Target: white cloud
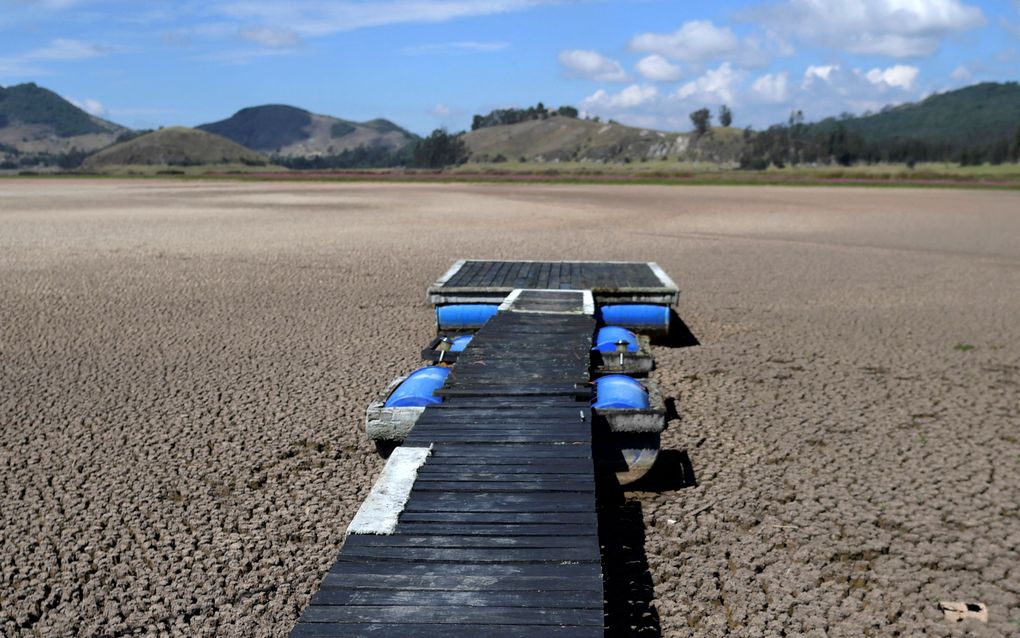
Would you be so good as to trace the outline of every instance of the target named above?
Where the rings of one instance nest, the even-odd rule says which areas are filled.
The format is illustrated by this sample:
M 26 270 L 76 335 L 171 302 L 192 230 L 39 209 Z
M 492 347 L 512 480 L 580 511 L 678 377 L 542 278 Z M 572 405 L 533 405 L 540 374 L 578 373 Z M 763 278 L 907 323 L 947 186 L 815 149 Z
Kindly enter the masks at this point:
M 450 108 L 446 104 L 438 103 L 428 112 L 435 117 L 442 118 L 446 118 L 450 116 L 452 112 Z
M 104 105 L 97 100 L 87 98 L 83 100 L 79 100 L 72 98 L 67 98 L 69 102 L 93 116 L 101 117 L 105 116 L 108 112 Z
M 707 71 L 700 77 L 681 86 L 673 95 L 677 98 L 683 100 L 694 100 L 704 102 L 715 102 L 731 104 L 737 102 L 735 98 L 737 85 L 745 79 L 746 72 L 734 68 L 729 62 L 725 62 L 716 69 Z
M 677 31 L 665 34 L 653 33 L 642 33 L 631 39 L 629 46 L 633 51 L 653 52 L 670 58 L 693 62 L 728 57 L 738 52 L 742 44 L 729 27 L 718 27 L 710 21 L 697 20 L 685 22 Z
M 437 23 L 465 17 L 498 14 L 526 10 L 540 5 L 558 4 L 563 0 L 384 0 L 369 2 L 354 0 L 295 0 L 288 2 L 273 0 L 236 0 L 211 8 L 214 12 L 245 21 L 288 28 L 305 37 L 313 37 L 377 26 L 412 23 Z
M 757 19 L 779 32 L 819 44 L 860 54 L 876 54 L 899 58 L 922 57 L 934 54 L 945 37 L 985 25 L 985 16 L 980 8 L 966 4 L 960 0 L 855 0 L 851 2 L 833 2 L 829 0 L 784 0 L 779 4 L 751 12 Z
M 767 65 L 774 56 L 790 56 L 795 51 L 776 31 L 769 29 L 764 31 L 764 36 L 754 35 L 741 39 L 729 27 L 719 26 L 708 20 L 694 20 L 683 23 L 678 30 L 668 33 L 642 33 L 632 38 L 628 44 L 631 50 L 652 53 L 668 58 L 693 63 L 716 61 L 727 61 L 746 67 L 759 67 Z
M 805 86 L 809 85 L 814 82 L 815 79 L 819 79 L 823 81 L 828 82 L 834 70 L 839 70 L 839 65 L 825 65 L 823 66 L 808 66 L 804 75 L 804 82 Z
M 243 39 L 270 48 L 289 48 L 297 46 L 301 44 L 301 39 L 299 35 L 291 29 L 270 27 L 246 27 L 239 30 L 238 35 Z
M 627 87 L 615 94 L 608 93 L 604 90 L 600 89 L 582 101 L 582 105 L 587 109 L 600 107 L 611 110 L 628 109 L 648 104 L 658 98 L 659 94 L 655 86 L 651 85 L 638 85 L 634 84 Z
M 113 49 L 107 46 L 89 43 L 71 39 L 53 39 L 48 46 L 33 50 L 23 55 L 24 59 L 49 60 L 74 60 L 98 57 L 110 53 Z
M 625 81 L 627 77 L 625 71 L 618 61 L 604 56 L 594 51 L 574 49 L 561 51 L 558 57 L 560 63 L 574 74 L 583 77 L 599 81 Z
M 659 54 L 653 54 L 643 58 L 637 63 L 636 68 L 637 72 L 647 79 L 656 82 L 670 82 L 679 80 L 682 75 L 680 67 L 671 63 Z
M 469 52 L 488 53 L 501 51 L 506 49 L 510 46 L 508 42 L 495 41 L 460 41 L 456 42 L 434 43 L 405 47 L 401 51 L 407 54 L 421 54 L 451 52 Z
M 789 96 L 788 87 L 788 72 L 782 72 L 780 73 L 763 75 L 754 82 L 751 88 L 754 95 L 763 102 L 780 103 L 787 101 Z
M 915 81 L 919 73 L 919 68 L 905 65 L 897 65 L 884 69 L 875 68 L 869 71 L 865 76 L 870 83 L 875 84 L 879 84 L 883 83 L 891 87 L 897 87 L 907 90 L 912 89 Z

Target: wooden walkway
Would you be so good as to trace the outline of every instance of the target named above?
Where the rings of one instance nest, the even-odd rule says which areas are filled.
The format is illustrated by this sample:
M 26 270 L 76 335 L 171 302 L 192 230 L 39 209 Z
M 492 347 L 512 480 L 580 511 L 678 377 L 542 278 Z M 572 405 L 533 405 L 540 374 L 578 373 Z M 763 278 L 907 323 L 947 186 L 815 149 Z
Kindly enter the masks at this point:
M 391 534 L 351 534 L 291 636 L 381 636 L 409 638 L 427 636 L 502 638 L 536 637 L 591 638 L 603 636 L 603 597 L 592 456 L 589 369 L 595 320 L 586 310 L 581 292 L 524 292 L 482 327 L 460 357 L 441 392 L 444 403 L 426 408 L 403 445 L 407 448 L 431 448 Z

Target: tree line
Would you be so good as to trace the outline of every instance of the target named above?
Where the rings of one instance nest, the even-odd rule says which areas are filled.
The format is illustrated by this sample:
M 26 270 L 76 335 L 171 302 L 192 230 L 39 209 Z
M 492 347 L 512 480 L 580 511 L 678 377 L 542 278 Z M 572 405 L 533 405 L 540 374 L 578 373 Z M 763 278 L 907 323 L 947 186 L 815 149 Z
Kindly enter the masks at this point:
M 816 164 L 850 166 L 856 164 L 901 163 L 911 167 L 920 162 L 944 162 L 965 165 L 1000 164 L 1020 161 L 1020 125 L 1010 136 L 991 142 L 966 142 L 946 140 L 933 141 L 911 138 L 906 138 L 883 141 L 869 141 L 851 130 L 841 121 L 827 130 L 804 124 L 804 115 L 800 110 L 792 112 L 786 124 L 774 125 L 763 131 L 744 130 L 745 145 L 739 161 L 741 168 L 762 170 L 771 166 L 781 168 L 787 165 Z
M 496 109 L 486 115 L 474 114 L 472 121 L 471 131 L 488 127 L 512 124 L 527 121 L 545 119 L 556 116 L 561 116 L 573 118 L 578 118 L 579 110 L 571 106 L 562 106 L 554 110 L 546 108 L 540 101 L 537 105 L 522 109 Z

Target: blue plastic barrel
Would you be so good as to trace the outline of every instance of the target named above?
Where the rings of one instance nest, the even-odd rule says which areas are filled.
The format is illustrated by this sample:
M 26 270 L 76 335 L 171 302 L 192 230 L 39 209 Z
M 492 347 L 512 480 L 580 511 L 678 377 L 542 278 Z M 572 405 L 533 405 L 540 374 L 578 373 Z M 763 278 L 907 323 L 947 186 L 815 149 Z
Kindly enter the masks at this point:
M 617 326 L 607 326 L 599 329 L 596 336 L 594 350 L 605 353 L 616 352 L 616 342 L 621 340 L 628 342 L 626 349 L 627 352 L 638 352 L 638 339 L 636 334 L 625 328 Z
M 495 304 L 455 304 L 451 305 L 436 307 L 437 324 L 440 329 L 454 329 L 477 328 L 483 325 L 494 315 L 498 312 L 499 306 Z
M 632 378 L 624 375 L 608 375 L 596 379 L 596 399 L 592 406 L 597 409 L 647 409 L 650 405 L 647 391 L 641 384 Z
M 385 402 L 385 407 L 422 407 L 443 402 L 441 397 L 436 397 L 432 394 L 443 385 L 450 372 L 449 368 L 438 366 L 429 366 L 417 370 L 410 374 L 390 395 Z
M 668 306 L 643 304 L 623 304 L 621 305 L 605 305 L 600 308 L 601 316 L 604 324 L 609 325 L 634 327 L 640 329 L 652 329 L 668 331 L 670 315 Z
M 450 352 L 462 352 L 467 346 L 471 341 L 473 337 L 470 335 L 464 335 L 453 338 L 452 343 L 450 348 Z

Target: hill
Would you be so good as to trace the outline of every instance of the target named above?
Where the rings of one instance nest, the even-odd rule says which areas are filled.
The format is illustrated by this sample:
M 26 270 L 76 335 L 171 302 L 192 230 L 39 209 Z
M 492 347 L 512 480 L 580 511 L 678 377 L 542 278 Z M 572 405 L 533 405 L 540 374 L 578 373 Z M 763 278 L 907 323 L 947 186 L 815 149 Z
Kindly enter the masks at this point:
M 213 165 L 231 165 L 266 166 L 269 162 L 265 156 L 219 136 L 203 131 L 180 127 L 174 127 L 151 132 L 117 144 L 96 153 L 87 158 L 82 165 L 85 170 L 94 171 L 116 166 L 158 166 L 179 167 Z
M 734 129 L 714 129 L 711 134 L 699 138 L 687 133 L 665 132 L 628 126 L 613 122 L 602 122 L 559 115 L 551 115 L 545 118 L 484 127 L 465 133 L 463 138 L 471 153 L 471 162 L 534 161 L 620 162 L 667 159 L 732 162 L 738 157 L 742 146 L 741 131 Z
M 847 132 L 858 135 L 866 144 L 887 144 L 908 140 L 914 140 L 934 144 L 965 146 L 982 146 L 996 144 L 1015 135 L 1020 123 L 1020 84 L 1012 83 L 982 83 L 957 90 L 933 95 L 920 102 L 889 107 L 876 114 L 839 120 L 831 118 L 807 126 L 808 135 L 826 135 L 843 125 Z
M 358 123 L 330 116 L 314 114 L 302 109 L 285 105 L 265 105 L 242 109 L 228 119 L 201 125 L 195 128 L 222 136 L 250 149 L 284 157 L 305 157 L 337 154 L 363 147 L 378 147 L 395 151 L 403 148 L 417 140 L 416 136 L 387 120 L 379 119 Z
M 0 86 L 0 145 L 14 149 L 20 153 L 60 153 L 75 149 L 90 151 L 104 147 L 114 142 L 119 135 L 127 131 L 125 128 L 89 114 L 53 92 L 32 83 L 27 83 L 4 88 Z

